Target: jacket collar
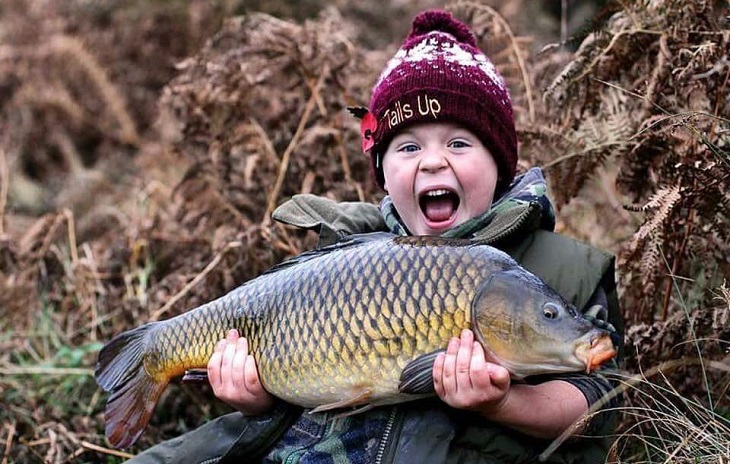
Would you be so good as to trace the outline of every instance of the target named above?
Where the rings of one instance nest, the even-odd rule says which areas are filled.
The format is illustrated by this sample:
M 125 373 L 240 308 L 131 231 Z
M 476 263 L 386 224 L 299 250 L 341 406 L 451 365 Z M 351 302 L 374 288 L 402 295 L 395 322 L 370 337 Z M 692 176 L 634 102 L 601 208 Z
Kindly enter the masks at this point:
M 464 238 L 472 238 L 477 237 L 483 240 L 493 241 L 499 238 L 511 235 L 518 230 L 522 231 L 527 227 L 531 230 L 538 228 L 553 231 L 555 226 L 555 218 L 554 209 L 547 195 L 547 184 L 540 168 L 532 168 L 525 173 L 517 177 L 506 191 L 495 201 L 487 212 L 443 233 L 443 237 Z M 386 196 L 380 203 L 380 209 L 388 229 L 393 233 L 399 235 L 411 235 L 402 222 L 396 210 L 390 197 Z M 497 220 L 501 218 L 509 218 L 509 220 Z

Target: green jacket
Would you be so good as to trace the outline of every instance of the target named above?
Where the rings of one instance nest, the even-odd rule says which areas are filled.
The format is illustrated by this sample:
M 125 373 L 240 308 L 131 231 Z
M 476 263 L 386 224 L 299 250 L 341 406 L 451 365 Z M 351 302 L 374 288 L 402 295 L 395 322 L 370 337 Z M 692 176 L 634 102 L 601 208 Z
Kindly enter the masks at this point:
M 524 463 L 537 462 L 537 456 L 549 446 L 550 442 L 529 437 L 513 430 L 491 423 L 472 413 L 453 409 L 436 399 L 412 402 L 388 408 L 377 408 L 382 427 L 379 433 L 377 460 L 386 463 L 441 462 L 448 463 Z M 600 293 L 604 306 L 608 306 L 609 320 L 620 334 L 622 329 L 614 280 L 614 260 L 612 256 L 574 240 L 539 228 L 544 221 L 544 209 L 535 201 L 526 201 L 508 208 L 489 220 L 487 227 L 475 228 L 473 238 L 493 245 L 506 251 L 525 267 L 540 277 L 578 308 L 586 308 Z M 262 462 L 269 453 L 272 445 L 285 441 L 293 423 L 303 418 L 301 408 L 280 403 L 270 415 L 254 418 L 246 417 L 239 413 L 233 413 L 214 420 L 182 436 L 151 448 L 130 461 L 134 463 L 215 463 Z M 338 202 L 311 195 L 297 195 L 273 212 L 276 220 L 298 227 L 317 231 L 321 247 L 350 234 L 385 230 L 389 228 L 379 206 L 357 202 Z M 558 448 L 546 462 L 577 463 L 603 463 L 611 441 L 598 436 L 612 433 L 615 421 L 612 415 L 608 420 L 598 421 L 601 430 L 593 430 L 594 437 L 572 439 Z

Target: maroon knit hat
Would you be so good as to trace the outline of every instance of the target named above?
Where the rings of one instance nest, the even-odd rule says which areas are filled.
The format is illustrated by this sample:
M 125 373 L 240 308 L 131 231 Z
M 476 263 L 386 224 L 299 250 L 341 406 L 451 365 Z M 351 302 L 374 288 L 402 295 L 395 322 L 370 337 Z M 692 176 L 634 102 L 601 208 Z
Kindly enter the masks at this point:
M 372 115 L 369 122 L 372 133 L 363 128 L 364 148 L 369 150 L 377 183 L 383 188 L 382 157 L 390 141 L 400 130 L 419 122 L 449 121 L 462 125 L 478 136 L 495 159 L 499 172 L 498 189 L 507 186 L 514 178 L 517 160 L 517 142 L 510 96 L 505 82 L 492 63 L 477 47 L 476 38 L 467 26 L 445 11 L 431 10 L 420 13 L 414 20 L 411 31 L 398 52 L 390 59 L 373 89 L 369 110 Z

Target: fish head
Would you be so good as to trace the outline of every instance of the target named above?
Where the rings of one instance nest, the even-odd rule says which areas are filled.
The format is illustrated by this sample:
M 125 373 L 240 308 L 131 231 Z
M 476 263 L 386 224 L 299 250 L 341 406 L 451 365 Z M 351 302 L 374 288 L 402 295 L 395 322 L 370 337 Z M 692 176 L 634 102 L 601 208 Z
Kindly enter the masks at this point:
M 617 354 L 608 331 L 596 327 L 579 313 L 574 307 L 537 277 L 522 268 L 514 268 L 492 274 L 479 289 L 472 305 L 472 324 L 476 337 L 483 345 L 490 361 L 498 363 L 508 369 L 514 378 L 522 378 L 530 375 L 581 371 L 591 372 Z

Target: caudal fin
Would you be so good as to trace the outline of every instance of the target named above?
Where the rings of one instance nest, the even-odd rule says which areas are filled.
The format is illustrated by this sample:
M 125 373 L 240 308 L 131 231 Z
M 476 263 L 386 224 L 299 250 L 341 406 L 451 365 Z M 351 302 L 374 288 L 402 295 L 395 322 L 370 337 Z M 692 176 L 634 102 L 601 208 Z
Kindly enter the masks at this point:
M 148 424 L 152 412 L 161 394 L 167 386 L 169 379 L 165 377 L 155 378 L 149 375 L 143 365 L 145 350 L 155 323 L 150 323 L 121 334 L 105 345 L 100 352 L 95 372 L 96 381 L 102 389 L 111 393 L 106 405 L 105 414 L 106 427 L 105 432 L 107 439 L 112 446 L 124 448 L 133 444 Z

